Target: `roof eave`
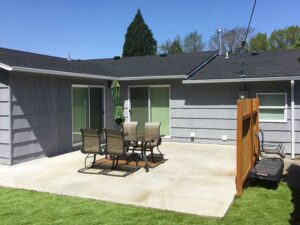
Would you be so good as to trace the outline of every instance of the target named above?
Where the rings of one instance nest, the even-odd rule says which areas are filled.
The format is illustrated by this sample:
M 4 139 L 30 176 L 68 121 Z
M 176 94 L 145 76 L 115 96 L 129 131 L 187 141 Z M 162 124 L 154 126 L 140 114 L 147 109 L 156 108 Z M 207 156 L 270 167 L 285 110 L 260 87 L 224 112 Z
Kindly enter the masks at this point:
M 61 71 L 50 70 L 44 69 L 40 69 L 25 67 L 13 66 L 11 71 L 18 72 L 33 73 L 40 74 L 44 74 L 56 76 L 74 77 L 83 78 L 88 78 L 102 80 L 113 80 L 117 78 L 115 77 L 109 76 L 97 75 L 81 73 L 77 73 Z
M 3 70 L 11 71 L 12 69 L 12 67 L 2 63 L 0 63 L 0 68 L 5 69 Z
M 3 64 L 0 63 L 0 67 L 6 70 L 15 72 L 32 73 L 39 74 L 43 74 L 55 76 L 73 77 L 82 78 L 87 78 L 101 80 L 114 80 L 125 81 L 146 80 L 153 80 L 174 79 L 184 79 L 186 75 L 167 75 L 163 76 L 161 75 L 139 76 L 127 76 L 123 77 L 115 76 L 117 77 L 112 76 L 100 75 L 81 73 L 79 73 L 60 71 L 50 70 L 25 67 L 15 66 L 11 67 L 7 65 Z
M 268 81 L 281 81 L 296 80 L 300 80 L 300 75 L 296 75 L 298 76 L 293 76 L 275 77 L 269 77 L 251 78 L 243 78 L 225 79 L 212 79 L 194 80 L 182 80 L 183 84 L 201 84 L 218 83 L 228 83 L 247 82 L 256 82 L 263 81 L 261 82 Z
M 148 76 L 144 76 L 128 77 L 119 77 L 119 80 L 122 81 L 126 81 L 143 80 L 155 80 L 172 79 L 184 79 L 186 75 L 152 75 Z

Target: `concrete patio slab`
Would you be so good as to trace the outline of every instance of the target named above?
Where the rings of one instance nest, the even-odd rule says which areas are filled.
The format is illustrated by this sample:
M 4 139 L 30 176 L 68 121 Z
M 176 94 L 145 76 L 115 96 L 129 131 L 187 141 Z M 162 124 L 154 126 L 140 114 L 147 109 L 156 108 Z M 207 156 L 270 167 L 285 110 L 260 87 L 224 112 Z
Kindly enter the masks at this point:
M 147 174 L 143 168 L 132 174 L 126 177 L 119 177 L 78 173 L 77 170 L 82 168 L 85 156 L 78 151 L 51 158 L 43 158 L 9 167 L 10 166 L 0 166 L 0 186 L 19 188 L 59 194 L 89 198 L 120 203 L 161 209 L 212 217 L 223 217 L 234 199 L 235 193 L 235 170 L 236 166 L 235 159 L 235 147 L 222 145 L 209 145 L 178 143 L 163 143 L 160 149 L 168 160 L 164 163 L 152 169 Z

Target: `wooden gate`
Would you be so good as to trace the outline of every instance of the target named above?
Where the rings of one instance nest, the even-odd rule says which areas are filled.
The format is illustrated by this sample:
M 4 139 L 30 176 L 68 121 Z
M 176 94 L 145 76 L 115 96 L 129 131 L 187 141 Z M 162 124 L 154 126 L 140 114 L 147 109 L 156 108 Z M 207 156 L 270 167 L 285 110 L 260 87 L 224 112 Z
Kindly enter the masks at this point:
M 257 139 L 255 136 L 259 129 L 259 121 L 258 123 L 259 115 L 259 101 L 257 97 L 252 99 L 240 100 L 237 101 L 237 145 L 236 143 L 237 150 L 237 170 L 236 179 L 237 195 L 240 197 L 243 191 L 243 187 L 248 177 L 250 170 L 259 156 L 259 152 Z

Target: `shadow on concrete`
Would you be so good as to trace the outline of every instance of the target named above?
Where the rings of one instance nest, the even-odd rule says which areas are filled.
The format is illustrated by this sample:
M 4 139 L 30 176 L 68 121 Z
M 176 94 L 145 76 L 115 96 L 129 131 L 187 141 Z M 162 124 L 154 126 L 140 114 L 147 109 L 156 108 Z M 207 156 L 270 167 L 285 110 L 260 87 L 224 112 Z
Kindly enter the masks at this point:
M 295 164 L 291 164 L 287 169 L 285 174 L 283 176 L 284 182 L 286 182 L 290 189 L 292 193 L 292 197 L 291 202 L 293 203 L 294 207 L 293 211 L 290 215 L 290 224 L 300 224 L 300 166 Z

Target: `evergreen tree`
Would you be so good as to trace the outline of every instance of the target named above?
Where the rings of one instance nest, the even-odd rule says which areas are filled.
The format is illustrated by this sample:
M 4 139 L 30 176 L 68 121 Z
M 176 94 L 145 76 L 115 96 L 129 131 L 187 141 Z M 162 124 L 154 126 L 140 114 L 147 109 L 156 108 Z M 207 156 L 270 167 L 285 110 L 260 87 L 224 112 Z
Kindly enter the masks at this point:
M 157 46 L 157 43 L 153 36 L 152 32 L 144 21 L 140 10 L 138 10 L 137 13 L 128 28 L 125 37 L 125 41 L 123 47 L 123 57 L 130 56 L 156 55 Z

